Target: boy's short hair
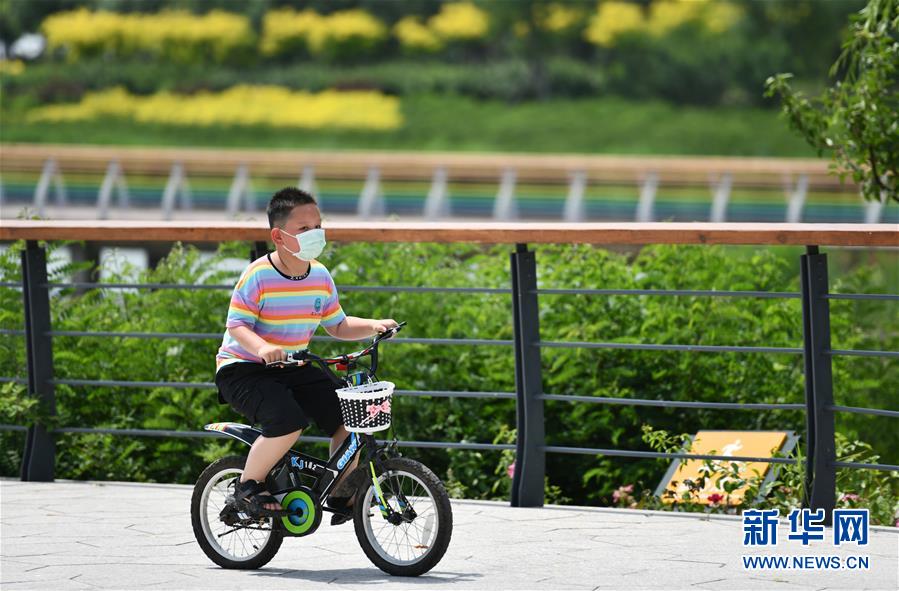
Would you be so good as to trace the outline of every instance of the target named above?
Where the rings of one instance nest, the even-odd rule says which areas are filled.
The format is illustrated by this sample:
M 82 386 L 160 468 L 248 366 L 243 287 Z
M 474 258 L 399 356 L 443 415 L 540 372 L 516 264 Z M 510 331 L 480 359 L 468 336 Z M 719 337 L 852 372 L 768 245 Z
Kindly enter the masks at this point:
M 315 198 L 307 192 L 297 188 L 291 187 L 286 187 L 274 193 L 267 207 L 267 212 L 270 228 L 278 227 L 282 226 L 294 208 L 298 206 L 310 204 L 317 205 Z

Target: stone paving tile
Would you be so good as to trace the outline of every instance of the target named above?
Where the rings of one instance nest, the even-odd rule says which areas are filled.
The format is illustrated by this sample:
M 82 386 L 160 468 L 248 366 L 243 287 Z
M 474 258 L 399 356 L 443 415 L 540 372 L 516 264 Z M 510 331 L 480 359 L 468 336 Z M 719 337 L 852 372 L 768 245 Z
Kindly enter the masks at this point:
M 30 483 L 0 479 L 0 586 L 3 590 L 50 589 L 57 591 L 92 589 L 282 589 L 334 587 L 354 589 L 567 589 L 592 591 L 598 589 L 897 589 L 899 536 L 895 529 L 871 529 L 871 543 L 861 551 L 830 547 L 804 548 L 800 545 L 770 549 L 742 548 L 742 522 L 734 517 L 685 515 L 600 508 L 555 507 L 514 509 L 501 502 L 454 501 L 454 537 L 445 557 L 429 574 L 415 579 L 392 578 L 371 565 L 360 549 L 350 524 L 333 528 L 325 524 L 310 538 L 287 538 L 277 556 L 260 571 L 222 570 L 208 560 L 194 540 L 189 517 L 190 486 L 76 482 Z M 873 567 L 867 572 L 742 571 L 741 554 L 797 555 L 816 554 L 834 555 L 867 554 Z M 778 533 L 785 540 L 786 529 Z

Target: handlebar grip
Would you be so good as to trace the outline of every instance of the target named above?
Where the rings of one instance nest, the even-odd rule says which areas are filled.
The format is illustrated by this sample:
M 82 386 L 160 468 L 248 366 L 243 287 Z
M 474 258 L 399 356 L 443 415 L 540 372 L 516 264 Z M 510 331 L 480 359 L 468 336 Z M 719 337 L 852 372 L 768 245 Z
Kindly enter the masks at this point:
M 383 332 L 378 334 L 374 339 L 374 343 L 378 343 L 383 340 L 387 339 L 398 333 L 407 323 L 405 321 L 400 323 L 395 327 L 388 329 Z
M 304 361 L 308 360 L 308 356 L 309 354 L 308 350 L 303 350 L 295 352 L 290 355 L 290 359 L 298 361 Z
M 304 365 L 304 362 L 293 361 L 289 360 L 282 360 L 270 362 L 265 363 L 265 367 L 284 367 L 299 366 Z

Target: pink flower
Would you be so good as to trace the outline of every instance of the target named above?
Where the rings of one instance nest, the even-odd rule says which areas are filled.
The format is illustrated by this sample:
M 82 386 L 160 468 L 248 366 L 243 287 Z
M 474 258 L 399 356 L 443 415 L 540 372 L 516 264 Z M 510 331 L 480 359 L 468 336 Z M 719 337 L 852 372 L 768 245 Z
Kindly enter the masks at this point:
M 840 501 L 856 502 L 860 499 L 858 494 L 850 493 L 846 493 L 841 497 Z
M 513 461 L 507 468 L 507 474 L 510 479 L 514 477 L 515 469 L 515 462 Z
M 634 488 L 633 484 L 621 486 L 613 492 L 612 497 L 613 502 L 617 503 L 621 500 L 626 500 L 630 498 L 630 493 L 632 493 Z
M 710 504 L 717 504 L 724 500 L 724 496 L 718 493 L 712 493 L 707 496 L 707 500 L 708 500 Z

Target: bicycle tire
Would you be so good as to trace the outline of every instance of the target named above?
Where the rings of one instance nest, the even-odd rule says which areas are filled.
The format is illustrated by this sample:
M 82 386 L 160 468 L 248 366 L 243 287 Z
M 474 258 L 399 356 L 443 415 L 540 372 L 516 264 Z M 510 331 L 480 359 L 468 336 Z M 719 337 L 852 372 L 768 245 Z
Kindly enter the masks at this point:
M 207 508 L 212 488 L 215 484 L 213 480 L 226 474 L 243 472 L 246 456 L 228 456 L 215 461 L 204 469 L 195 485 L 191 502 L 191 516 L 194 535 L 203 552 L 216 564 L 223 568 L 249 570 L 260 568 L 269 562 L 277 553 L 283 541 L 283 531 L 268 518 L 271 530 L 259 549 L 244 559 L 226 556 L 227 552 L 221 544 L 210 538 L 214 536 Z
M 394 576 L 418 576 L 429 571 L 441 560 L 447 549 L 452 535 L 452 511 L 449 497 L 442 483 L 432 471 L 419 462 L 406 458 L 393 458 L 383 462 L 384 472 L 379 476 L 385 496 L 390 501 L 392 490 L 390 480 L 399 476 L 410 477 L 426 492 L 433 504 L 434 517 L 436 518 L 436 533 L 428 533 L 428 550 L 421 556 L 411 560 L 401 560 L 395 557 L 390 557 L 375 535 L 371 520 L 381 520 L 381 515 L 377 503 L 377 499 L 372 481 L 358 490 L 354 503 L 354 525 L 357 539 L 367 557 L 381 570 Z M 380 528 L 391 527 L 397 528 L 406 527 L 406 533 L 411 531 L 409 527 L 414 521 L 396 526 L 377 521 Z M 405 493 L 402 483 L 398 486 Z

